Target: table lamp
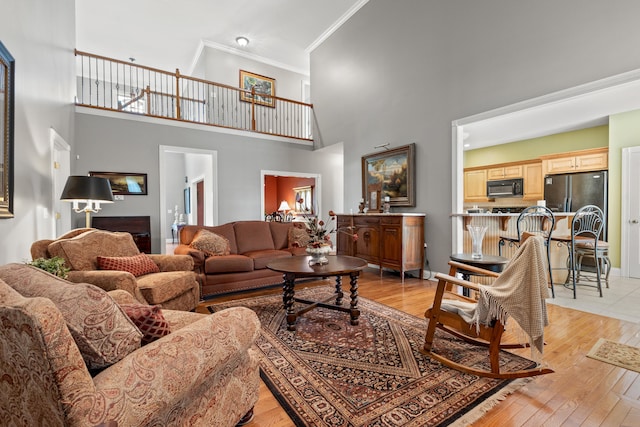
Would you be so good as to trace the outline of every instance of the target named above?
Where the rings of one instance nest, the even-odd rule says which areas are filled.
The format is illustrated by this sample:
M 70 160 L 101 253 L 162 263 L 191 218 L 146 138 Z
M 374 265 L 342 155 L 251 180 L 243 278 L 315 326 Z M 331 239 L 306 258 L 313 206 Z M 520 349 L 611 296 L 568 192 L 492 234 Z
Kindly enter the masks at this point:
M 91 228 L 90 212 L 97 213 L 100 209 L 100 203 L 113 203 L 113 196 L 110 184 L 107 178 L 88 176 L 69 176 L 61 195 L 60 199 L 63 201 L 73 202 L 73 210 L 77 213 L 85 212 L 86 218 L 86 227 Z M 83 208 L 78 207 L 80 203 L 86 204 Z
M 278 211 L 281 211 L 285 213 L 286 215 L 286 212 L 291 210 L 291 209 L 286 200 L 283 200 L 280 205 L 278 209 Z

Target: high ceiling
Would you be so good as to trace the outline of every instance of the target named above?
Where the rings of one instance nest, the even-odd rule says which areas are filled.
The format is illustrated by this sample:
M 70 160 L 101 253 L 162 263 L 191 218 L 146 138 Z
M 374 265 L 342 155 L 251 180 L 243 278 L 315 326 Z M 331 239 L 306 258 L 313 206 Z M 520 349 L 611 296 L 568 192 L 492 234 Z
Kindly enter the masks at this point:
M 121 60 L 135 59 L 136 63 L 169 71 L 177 69 L 189 76 L 203 46 L 210 46 L 304 74 L 309 74 L 309 53 L 350 17 L 369 1 L 367 0 L 186 0 L 179 2 L 167 0 L 78 0 L 76 4 L 76 49 Z M 478 120 L 465 121 L 464 131 L 469 149 L 542 136 L 607 123 L 608 115 L 640 108 L 640 77 L 636 76 L 634 82 L 603 91 L 564 98 L 534 108 L 510 109 L 509 114 L 480 114 Z M 251 41 L 246 47 L 237 46 L 235 39 L 242 35 Z
M 136 63 L 169 71 L 178 69 L 185 74 L 190 74 L 202 44 L 229 50 L 288 69 L 309 74 L 309 52 L 369 0 L 184 0 L 179 2 L 167 0 L 81 0 L 76 2 L 76 49 L 121 60 L 135 59 Z M 235 39 L 242 35 L 251 41 L 246 47 L 237 46 Z

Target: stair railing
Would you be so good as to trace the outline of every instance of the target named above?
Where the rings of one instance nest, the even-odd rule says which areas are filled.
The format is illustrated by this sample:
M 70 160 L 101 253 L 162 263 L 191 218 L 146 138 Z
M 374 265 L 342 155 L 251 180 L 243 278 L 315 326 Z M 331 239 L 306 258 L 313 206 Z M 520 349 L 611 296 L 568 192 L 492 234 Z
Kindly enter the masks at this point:
M 255 88 L 248 90 L 192 77 L 181 75 L 178 69 L 173 73 L 145 66 L 75 50 L 77 65 L 77 88 L 76 105 L 87 107 L 128 113 L 261 133 L 304 140 L 313 140 L 312 127 L 313 105 L 302 102 L 261 93 L 256 96 Z

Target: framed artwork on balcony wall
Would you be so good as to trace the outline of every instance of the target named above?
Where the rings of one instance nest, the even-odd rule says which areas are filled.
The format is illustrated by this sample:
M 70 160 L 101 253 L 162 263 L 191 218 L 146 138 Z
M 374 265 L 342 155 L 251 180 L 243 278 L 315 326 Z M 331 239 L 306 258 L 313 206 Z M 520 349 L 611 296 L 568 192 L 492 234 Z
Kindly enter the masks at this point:
M 380 209 L 380 203 L 385 197 L 389 197 L 390 206 L 409 207 L 414 207 L 416 203 L 415 196 L 415 142 L 411 144 L 376 153 L 369 154 L 362 157 L 362 197 L 370 203 L 372 198 L 370 189 L 378 185 L 381 186 L 380 194 L 376 194 L 376 209 Z
M 240 69 L 240 87 L 242 90 L 240 93 L 240 101 L 253 102 L 256 104 L 271 107 L 275 107 L 275 79 L 264 76 L 246 71 Z
M 13 208 L 14 192 L 14 110 L 15 64 L 15 60 L 0 40 L 0 110 L 2 113 L 0 120 L 0 218 L 14 218 Z
M 148 195 L 147 184 L 147 174 L 141 173 L 106 172 L 96 172 L 92 171 L 88 173 L 90 175 L 109 179 L 113 195 Z

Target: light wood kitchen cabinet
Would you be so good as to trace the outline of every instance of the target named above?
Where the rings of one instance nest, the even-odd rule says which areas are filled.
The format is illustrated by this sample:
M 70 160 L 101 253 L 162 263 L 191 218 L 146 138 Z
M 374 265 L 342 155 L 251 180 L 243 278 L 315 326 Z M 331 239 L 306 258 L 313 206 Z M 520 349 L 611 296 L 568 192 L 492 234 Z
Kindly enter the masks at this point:
M 470 170 L 464 172 L 464 202 L 485 202 L 489 200 L 486 195 L 487 169 L 482 169 L 480 170 Z
M 554 174 L 577 172 L 600 170 L 604 170 L 608 169 L 608 148 L 602 148 L 600 149 L 584 150 L 580 151 L 551 156 L 543 156 L 543 171 L 545 175 Z
M 487 169 L 487 180 L 499 180 L 504 179 L 519 178 L 523 177 L 523 169 L 522 165 L 509 165 L 503 167 L 493 168 Z
M 404 281 L 404 271 L 419 270 L 419 277 L 423 278 L 424 264 L 424 214 L 360 214 L 348 215 L 338 214 L 337 219 L 338 228 L 353 227 L 354 232 L 358 237 L 355 242 L 347 233 L 337 233 L 337 255 L 349 255 L 364 259 L 368 262 L 379 266 L 381 275 L 383 267 L 399 270 Z
M 542 162 L 537 162 L 523 165 L 522 164 L 524 181 L 523 188 L 523 199 L 528 200 L 542 200 L 544 197 L 544 184 L 542 170 Z

